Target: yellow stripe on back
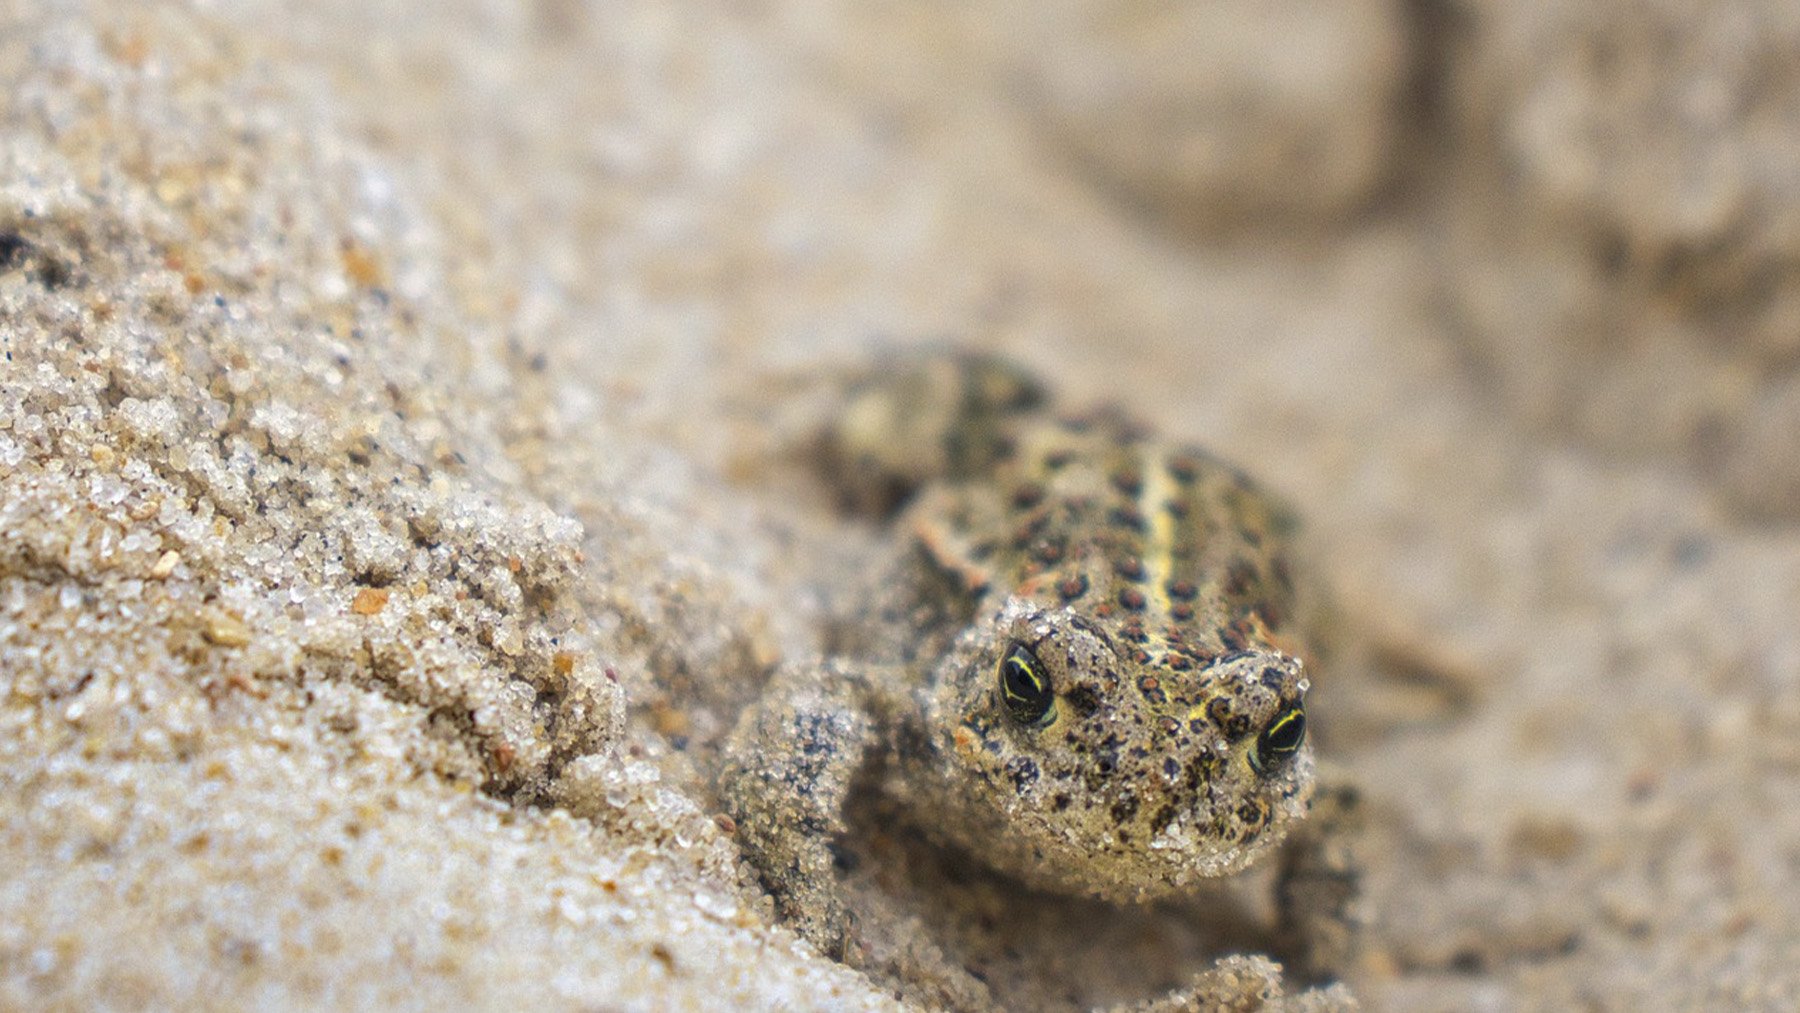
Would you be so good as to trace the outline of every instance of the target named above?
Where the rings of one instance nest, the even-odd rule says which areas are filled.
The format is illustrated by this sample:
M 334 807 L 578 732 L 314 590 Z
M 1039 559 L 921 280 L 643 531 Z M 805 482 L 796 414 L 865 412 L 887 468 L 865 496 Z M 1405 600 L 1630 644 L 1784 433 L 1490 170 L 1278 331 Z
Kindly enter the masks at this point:
M 1159 615 L 1167 616 L 1171 607 L 1167 589 L 1173 576 L 1177 518 L 1167 507 L 1176 492 L 1176 487 L 1162 454 L 1150 445 L 1139 449 L 1143 480 L 1138 499 L 1139 514 L 1146 519 L 1148 530 L 1142 561 L 1149 575 L 1146 589 L 1149 606 Z

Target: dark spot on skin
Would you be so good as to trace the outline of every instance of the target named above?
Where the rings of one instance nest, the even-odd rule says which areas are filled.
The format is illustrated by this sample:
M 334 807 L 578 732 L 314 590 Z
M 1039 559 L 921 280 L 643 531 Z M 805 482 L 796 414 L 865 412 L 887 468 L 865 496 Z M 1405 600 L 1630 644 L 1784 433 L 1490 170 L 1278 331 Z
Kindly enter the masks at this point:
M 1248 642 L 1247 633 L 1234 623 L 1219 630 L 1220 643 L 1230 652 L 1241 655 Z
M 1177 521 L 1182 521 L 1187 518 L 1189 511 L 1188 506 L 1183 502 L 1174 500 L 1170 500 L 1164 504 L 1164 508 L 1167 513 Z
M 1205 729 L 1205 722 L 1199 718 L 1194 718 L 1189 721 L 1189 730 L 1197 734 L 1202 733 Z
M 1059 812 L 1065 811 L 1071 805 L 1071 797 L 1065 793 L 1059 793 L 1052 799 L 1052 807 L 1054 811 Z
M 1275 554 L 1271 562 L 1271 575 L 1277 586 L 1284 592 L 1291 592 L 1293 588 L 1292 574 L 1288 560 L 1284 554 Z
M 1086 718 L 1099 710 L 1101 704 L 1100 695 L 1096 687 L 1089 683 L 1080 683 L 1068 692 L 1065 698 L 1078 717 Z
M 1257 575 L 1253 566 L 1243 559 L 1235 559 L 1228 565 L 1223 586 L 1225 593 L 1234 597 L 1243 595 L 1255 584 Z
M 1048 518 L 1043 515 L 1036 515 L 1029 519 L 1018 527 L 1013 534 L 1012 541 L 1014 548 L 1022 550 L 1028 547 L 1042 532 L 1048 526 Z
M 1206 712 L 1208 717 L 1217 727 L 1224 729 L 1230 722 L 1233 716 L 1232 701 L 1226 696 L 1215 697 L 1206 704 Z
M 1190 621 L 1194 618 L 1195 612 L 1194 607 L 1186 602 L 1179 602 L 1172 605 L 1170 615 L 1175 619 L 1181 621 Z
M 1160 682 L 1153 676 L 1145 675 L 1138 680 L 1138 687 L 1143 696 L 1152 703 L 1159 704 L 1166 702 L 1166 695 L 1160 686 Z
M 1165 716 L 1158 719 L 1158 727 L 1165 735 L 1174 735 L 1180 731 L 1180 723 L 1173 717 Z M 1174 776 L 1176 765 L 1172 758 L 1165 760 L 1165 771 Z
M 1044 499 L 1045 491 L 1041 484 L 1028 482 L 1016 488 L 1012 493 L 1011 502 L 1015 509 L 1028 509 L 1036 506 Z
M 1279 692 L 1284 682 L 1284 676 L 1281 670 L 1274 666 L 1267 666 L 1262 670 L 1260 680 L 1262 685 L 1272 690 Z
M 1126 506 L 1118 506 L 1109 511 L 1108 516 L 1109 524 L 1141 534 L 1146 526 L 1143 514 L 1134 507 Z
M 1067 449 L 1059 449 L 1046 455 L 1044 459 L 1044 466 L 1049 470 L 1053 471 L 1062 469 L 1074 460 L 1075 456 L 1074 451 Z
M 1286 616 L 1280 606 L 1271 601 L 1266 601 L 1258 607 L 1257 612 L 1263 623 L 1270 631 L 1277 631 L 1285 624 Z
M 1140 581 L 1146 577 L 1146 571 L 1142 560 L 1133 556 L 1126 556 L 1115 561 L 1114 570 L 1117 575 L 1127 580 Z
M 1488 962 L 1482 954 L 1473 948 L 1463 948 L 1455 952 L 1451 957 L 1448 965 L 1452 971 L 1458 974 L 1469 976 L 1479 975 L 1485 971 Z
M 1038 561 L 1046 565 L 1054 565 L 1062 560 L 1066 552 L 1066 540 L 1060 537 L 1042 540 L 1033 548 L 1033 554 Z
M 1177 808 L 1172 804 L 1166 804 L 1156 811 L 1151 820 L 1151 830 L 1153 835 L 1160 834 L 1172 823 L 1177 814 Z
M 802 754 L 809 757 L 829 756 L 836 753 L 838 734 L 829 717 L 817 714 L 799 714 L 795 727 L 796 738 L 801 744 Z
M 1140 494 L 1142 487 L 1142 476 L 1137 470 L 1130 468 L 1121 468 L 1110 476 L 1111 483 L 1121 494 L 1134 497 Z
M 1189 790 L 1197 791 L 1199 787 L 1210 779 L 1217 765 L 1217 761 L 1210 750 L 1201 750 L 1189 764 L 1187 770 L 1187 786 Z
M 1168 462 L 1168 467 L 1171 474 L 1178 482 L 1185 485 L 1193 483 L 1197 479 L 1202 467 L 1202 461 L 1193 454 L 1184 452 L 1173 455 Z
M 1246 843 L 1258 837 L 1268 824 L 1269 812 L 1266 804 L 1259 800 L 1245 802 L 1235 813 L 1244 826 L 1239 840 Z
M 1086 576 L 1082 574 L 1076 574 L 1064 578 L 1059 583 L 1057 589 L 1061 598 L 1066 602 L 1078 599 L 1088 591 L 1088 581 Z
M 1192 581 L 1181 580 L 1168 583 L 1165 590 L 1172 599 L 1185 602 L 1194 600 L 1198 594 L 1198 588 Z
M 1172 653 L 1165 657 L 1165 664 L 1173 671 L 1189 671 L 1193 666 L 1193 661 L 1185 655 Z
M 1121 626 L 1120 634 L 1122 638 L 1129 642 L 1140 644 L 1146 643 L 1149 637 L 1139 617 L 1132 617 L 1129 621 Z
M 1146 665 L 1150 663 L 1152 658 L 1148 651 L 1141 648 L 1135 648 L 1131 654 L 1131 660 L 1135 663 L 1141 665 Z
M 1118 597 L 1119 604 L 1123 607 L 1134 612 L 1143 610 L 1146 605 L 1146 598 L 1142 591 L 1134 587 L 1128 587 L 1120 590 Z
M 1139 808 L 1139 802 L 1135 795 L 1128 793 L 1117 800 L 1111 808 L 1110 812 L 1115 824 L 1124 824 L 1135 816 Z
M 1166 777 L 1173 780 L 1179 776 L 1180 772 L 1180 765 L 1174 758 L 1165 758 L 1163 765 L 1163 771 Z
M 1106 618 L 1112 616 L 1115 611 L 1113 603 L 1104 601 L 1095 605 L 1093 609 L 1093 614 L 1099 618 Z
M 1011 778 L 1017 793 L 1023 794 L 1039 779 L 1039 770 L 1035 762 L 1026 757 L 1020 757 L 1008 763 L 1007 770 Z
M 1102 643 L 1110 654 L 1117 652 L 1112 638 L 1106 629 L 1090 620 L 1090 618 L 1079 613 L 1072 612 L 1067 614 L 1070 625 L 1082 631 Z M 1107 669 L 1105 676 L 1107 680 L 1116 683 L 1117 674 Z M 1101 615 L 1100 606 L 1108 604 L 1102 601 L 1092 610 L 1096 616 Z

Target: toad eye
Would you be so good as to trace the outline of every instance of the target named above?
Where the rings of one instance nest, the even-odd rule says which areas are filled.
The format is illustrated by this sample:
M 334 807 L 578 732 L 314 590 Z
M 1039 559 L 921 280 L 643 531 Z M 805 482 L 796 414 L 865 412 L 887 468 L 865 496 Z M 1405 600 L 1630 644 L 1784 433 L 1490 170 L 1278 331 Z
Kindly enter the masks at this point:
M 1010 717 L 1017 722 L 1028 727 L 1040 727 L 1049 723 L 1053 712 L 1054 697 L 1047 674 L 1031 649 L 1023 644 L 1014 644 L 1001 661 L 998 668 L 999 686 L 1004 704 Z
M 1258 737 L 1250 757 L 1252 765 L 1260 774 L 1299 750 L 1305 738 L 1305 717 L 1303 707 L 1297 702 L 1283 708 Z

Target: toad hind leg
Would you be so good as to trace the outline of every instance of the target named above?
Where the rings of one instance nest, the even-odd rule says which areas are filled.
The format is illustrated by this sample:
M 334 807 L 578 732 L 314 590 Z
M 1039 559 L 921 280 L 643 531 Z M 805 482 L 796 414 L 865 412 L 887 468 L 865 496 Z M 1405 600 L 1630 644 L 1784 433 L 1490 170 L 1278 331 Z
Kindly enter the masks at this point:
M 873 730 L 859 703 L 856 678 L 833 663 L 822 673 L 787 667 L 777 672 L 760 701 L 743 715 L 727 742 L 720 783 L 723 802 L 737 824 L 737 840 L 775 900 L 781 918 L 825 956 L 854 963 L 852 923 L 836 875 L 831 843 L 845 828 L 841 812 L 853 776 L 869 746 Z
M 1044 399 L 1043 391 L 1030 375 L 1002 358 L 974 353 L 929 349 L 891 352 L 851 389 L 845 410 L 820 434 L 820 464 L 845 507 L 857 512 L 883 517 L 922 486 L 943 478 L 959 478 L 982 474 L 1007 452 L 1007 427 L 1019 416 L 1039 408 Z

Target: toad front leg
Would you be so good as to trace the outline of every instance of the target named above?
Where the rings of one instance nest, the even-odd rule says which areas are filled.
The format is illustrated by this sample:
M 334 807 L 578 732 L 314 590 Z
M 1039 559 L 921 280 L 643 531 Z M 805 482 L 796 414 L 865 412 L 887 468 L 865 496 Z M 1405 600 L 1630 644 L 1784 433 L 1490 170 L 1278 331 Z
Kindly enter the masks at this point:
M 1283 843 L 1276 886 L 1278 936 L 1291 962 L 1286 969 L 1264 957 L 1235 955 L 1220 958 L 1213 967 L 1194 976 L 1187 986 L 1135 1005 L 1111 1007 L 1100 1013 L 1197 1013 L 1222 1010 L 1255 1010 L 1275 1007 L 1300 1013 L 1324 1013 L 1358 1008 L 1342 978 L 1354 962 L 1362 919 L 1357 848 L 1364 818 L 1357 790 L 1340 776 L 1331 776 L 1318 786 L 1307 820 Z M 1309 983 L 1315 987 L 1290 991 Z
M 1277 884 L 1278 931 L 1293 960 L 1294 969 L 1303 980 L 1321 981 L 1341 978 L 1354 962 L 1364 917 L 1360 895 L 1360 865 L 1356 851 L 1364 820 L 1359 793 L 1343 776 L 1328 776 L 1322 779 L 1312 801 L 1310 816 L 1284 844 Z
M 833 662 L 814 671 L 791 666 L 778 670 L 759 702 L 741 718 L 728 741 L 720 782 L 723 801 L 738 825 L 738 841 L 776 902 L 781 917 L 821 953 L 854 964 L 852 921 L 836 877 L 831 843 L 845 828 L 841 813 L 851 779 L 870 744 L 873 730 L 859 698 L 859 680 Z
M 1110 1007 L 1100 1013 L 1214 1013 L 1276 1009 L 1297 1013 L 1340 1013 L 1357 1008 L 1357 1003 L 1341 983 L 1290 994 L 1284 986 L 1282 968 L 1265 957 L 1234 955 L 1221 958 L 1209 969 L 1196 975 L 1187 986 L 1157 998 L 1130 1005 Z

